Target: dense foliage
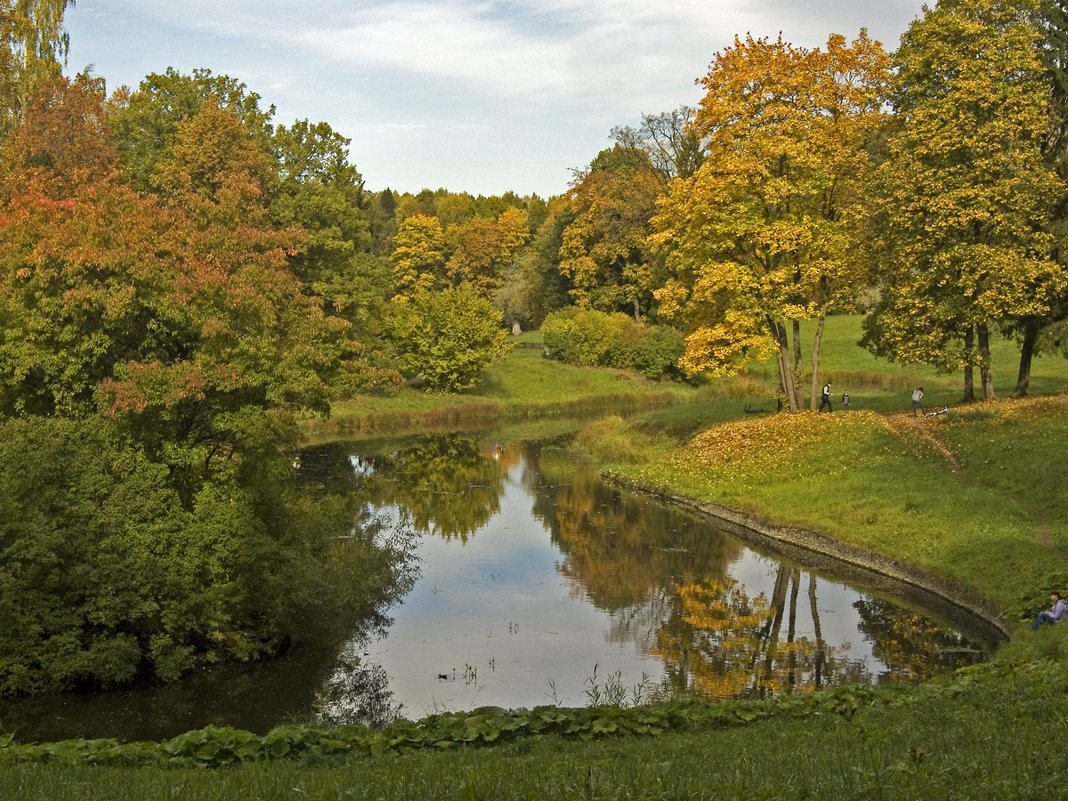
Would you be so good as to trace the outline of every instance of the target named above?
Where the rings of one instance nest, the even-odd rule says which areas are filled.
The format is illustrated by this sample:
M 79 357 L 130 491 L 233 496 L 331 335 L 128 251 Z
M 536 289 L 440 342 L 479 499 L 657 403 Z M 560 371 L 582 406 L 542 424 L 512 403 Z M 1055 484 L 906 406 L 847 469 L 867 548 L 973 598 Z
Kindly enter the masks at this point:
M 540 328 L 544 340 L 545 354 L 550 358 L 581 366 L 613 367 L 637 372 L 650 378 L 682 377 L 678 365 L 684 346 L 682 334 L 669 326 L 640 323 L 624 314 L 573 308 L 549 315 Z
M 170 68 L 105 99 L 102 78 L 62 76 L 64 0 L 7 0 L 0 5 L 0 411 L 13 464 L 3 471 L 3 605 L 18 626 L 0 636 L 5 691 L 123 682 L 146 668 L 169 678 L 200 659 L 247 658 L 272 650 L 293 628 L 330 556 L 315 537 L 303 541 L 292 509 L 261 494 L 267 474 L 288 472 L 278 455 L 298 440 L 298 418 L 328 415 L 334 404 L 363 390 L 395 391 L 405 377 L 433 392 L 468 392 L 507 351 L 507 331 L 541 326 L 548 354 L 571 364 L 618 367 L 654 378 L 735 374 L 769 353 L 776 359 L 780 395 L 797 412 L 805 377 L 815 406 L 826 315 L 862 307 L 869 312 L 865 342 L 879 356 L 965 372 L 965 396 L 978 366 L 985 398 L 994 395 L 989 349 L 991 330 L 1021 335 L 1020 395 L 1031 354 L 1063 328 L 1068 299 L 1065 259 L 1064 8 L 1051 1 L 943 0 L 914 21 L 894 54 L 866 36 L 831 35 L 821 50 L 747 36 L 713 56 L 699 107 L 644 117 L 640 128 L 614 128 L 615 144 L 592 159 L 561 197 L 365 190 L 344 138 L 323 121 L 282 125 L 240 81 L 201 68 L 186 76 Z M 801 325 L 815 320 L 810 367 L 802 366 Z M 273 569 L 297 582 L 289 601 L 273 583 Z M 113 577 L 129 570 L 144 580 L 120 588 Z
M 0 613 L 8 623 L 0 632 L 0 693 L 15 693 L 123 683 L 142 673 L 171 680 L 195 665 L 230 659 L 245 660 L 277 651 L 290 635 L 315 633 L 315 619 L 327 625 L 334 620 L 334 603 L 356 604 L 380 571 L 366 550 L 361 560 L 364 572 L 341 576 L 331 566 L 339 558 L 334 537 L 344 522 L 337 507 L 321 500 L 313 506 L 300 502 L 283 485 L 261 476 L 258 481 L 205 483 L 188 510 L 161 465 L 151 461 L 107 420 L 96 416 L 82 421 L 30 416 L 0 426 Z
M 468 284 L 435 291 L 418 290 L 411 298 L 393 305 L 387 321 L 388 335 L 397 353 L 401 365 L 424 380 L 429 389 L 439 391 L 456 391 L 472 387 L 485 367 L 503 356 L 508 347 L 506 333 L 494 319 L 492 304 Z

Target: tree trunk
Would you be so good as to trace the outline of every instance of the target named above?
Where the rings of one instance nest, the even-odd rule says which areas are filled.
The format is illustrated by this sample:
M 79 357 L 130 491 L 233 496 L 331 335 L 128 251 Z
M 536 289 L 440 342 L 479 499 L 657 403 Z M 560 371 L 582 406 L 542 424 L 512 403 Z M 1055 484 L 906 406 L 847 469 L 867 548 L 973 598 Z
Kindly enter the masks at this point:
M 972 349 L 974 342 L 974 330 L 970 325 L 965 333 L 964 340 L 966 355 L 966 361 L 964 367 L 964 391 L 963 400 L 966 402 L 974 401 L 975 397 L 974 391 L 973 364 Z
M 800 380 L 802 373 L 802 355 L 800 325 L 800 321 L 795 318 L 792 322 L 793 350 L 793 369 L 796 380 Z
M 981 380 L 983 396 L 983 400 L 991 400 L 996 397 L 994 389 L 991 368 L 991 360 L 989 340 L 989 330 L 987 324 L 983 322 L 976 325 L 978 344 Z
M 821 314 L 818 319 L 812 349 L 812 367 L 810 409 L 817 410 L 817 398 L 820 394 L 819 377 L 820 352 L 822 336 L 824 330 L 825 320 L 825 315 Z
M 1031 366 L 1039 329 L 1039 320 L 1034 317 L 1028 317 L 1025 322 L 1022 342 L 1017 383 L 1012 394 L 1013 399 L 1027 396 L 1031 371 Z
M 801 408 L 791 366 L 790 350 L 785 327 L 782 323 L 769 317 L 767 322 L 778 347 L 777 360 L 780 374 L 781 384 L 787 396 L 790 413 L 796 413 Z

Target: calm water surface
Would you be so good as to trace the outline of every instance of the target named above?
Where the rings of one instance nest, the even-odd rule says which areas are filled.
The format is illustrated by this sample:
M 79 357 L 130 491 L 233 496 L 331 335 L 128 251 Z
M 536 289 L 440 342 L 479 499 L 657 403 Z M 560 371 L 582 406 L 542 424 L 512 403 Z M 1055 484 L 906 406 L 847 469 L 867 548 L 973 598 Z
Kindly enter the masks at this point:
M 14 730 L 19 741 L 73 737 L 163 738 L 212 723 L 264 732 L 281 721 L 316 717 L 333 722 L 371 722 L 486 706 L 583 705 L 616 692 L 630 700 L 679 691 L 724 698 L 792 693 L 852 682 L 918 681 L 982 659 L 992 646 L 965 620 L 954 625 L 885 595 L 761 553 L 692 516 L 607 486 L 573 460 L 562 443 L 493 443 L 459 435 L 435 435 L 402 444 L 332 444 L 303 451 L 297 479 L 305 485 L 360 497 L 363 522 L 410 546 L 417 574 L 411 589 L 383 620 L 360 623 L 339 645 L 315 647 L 307 642 L 270 664 L 221 669 L 168 686 L 146 686 L 122 692 L 0 703 L 0 730 Z

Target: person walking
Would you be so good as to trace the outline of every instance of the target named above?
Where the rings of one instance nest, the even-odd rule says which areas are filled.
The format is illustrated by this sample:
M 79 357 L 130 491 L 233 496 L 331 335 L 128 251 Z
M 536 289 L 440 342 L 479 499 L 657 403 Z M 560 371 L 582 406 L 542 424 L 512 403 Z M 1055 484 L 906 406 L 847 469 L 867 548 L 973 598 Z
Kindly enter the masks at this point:
M 849 409 L 849 396 L 848 389 L 844 389 L 842 397 L 842 409 Z
M 820 407 L 818 411 L 822 412 L 825 405 L 827 408 L 828 412 L 833 411 L 830 397 L 831 387 L 831 383 L 827 382 L 823 387 Z
M 1051 608 L 1047 611 L 1041 612 L 1034 620 L 1031 625 L 1031 631 L 1037 631 L 1043 623 L 1057 624 L 1063 622 L 1068 614 L 1068 602 L 1065 601 L 1058 592 L 1052 592 L 1050 597 L 1051 603 Z
M 914 391 L 912 395 L 912 404 L 914 417 L 917 417 L 917 409 L 920 413 L 925 415 L 925 411 L 921 401 L 924 393 L 923 387 L 921 386 Z

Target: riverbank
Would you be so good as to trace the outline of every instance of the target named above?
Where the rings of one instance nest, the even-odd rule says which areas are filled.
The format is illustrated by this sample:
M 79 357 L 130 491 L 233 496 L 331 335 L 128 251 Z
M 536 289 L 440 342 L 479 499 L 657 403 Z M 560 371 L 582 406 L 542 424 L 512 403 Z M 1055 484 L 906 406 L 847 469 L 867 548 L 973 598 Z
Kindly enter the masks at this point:
M 205 771 L 215 757 L 233 757 L 248 745 L 230 731 L 193 733 L 173 748 L 180 758 L 171 764 L 150 761 L 144 748 L 100 745 L 93 759 L 84 758 L 78 744 L 56 745 L 45 760 L 17 762 L 0 748 L 0 797 L 32 801 L 134 801 L 179 797 L 186 801 L 244 798 L 410 801 L 414 799 L 636 799 L 729 798 L 913 801 L 954 799 L 1040 801 L 1061 797 L 1068 774 L 1057 743 L 1068 711 L 1068 677 L 1055 661 L 982 664 L 917 688 L 847 688 L 801 699 L 781 697 L 772 700 L 710 704 L 648 710 L 584 710 L 585 725 L 567 726 L 579 718 L 567 710 L 557 710 L 558 728 L 538 733 L 486 723 L 493 713 L 476 712 L 447 721 L 461 736 L 425 742 L 422 748 L 405 749 L 405 743 L 444 728 L 432 719 L 378 737 L 379 750 L 338 748 L 346 732 L 300 740 L 306 747 L 286 749 L 300 733 L 292 727 L 275 735 L 266 760 L 257 744 L 247 749 L 248 759 Z
M 617 481 L 668 496 L 686 505 L 796 545 L 837 556 L 914 583 L 937 585 L 930 588 L 982 613 L 1009 635 L 1020 628 L 1068 578 L 1068 486 L 1056 466 L 1068 442 L 1062 421 L 1068 412 L 1066 395 L 958 406 L 937 417 L 915 418 L 909 413 L 839 412 L 831 415 L 808 413 L 736 421 L 711 428 L 690 439 L 664 437 L 654 418 L 602 423 L 581 438 L 581 446 Z M 1008 653 L 1027 652 L 1027 638 L 1014 638 Z

